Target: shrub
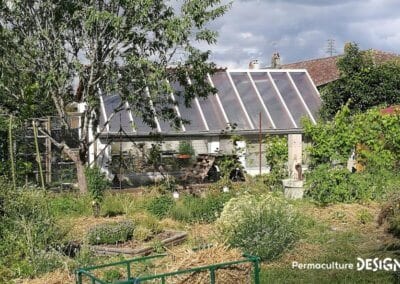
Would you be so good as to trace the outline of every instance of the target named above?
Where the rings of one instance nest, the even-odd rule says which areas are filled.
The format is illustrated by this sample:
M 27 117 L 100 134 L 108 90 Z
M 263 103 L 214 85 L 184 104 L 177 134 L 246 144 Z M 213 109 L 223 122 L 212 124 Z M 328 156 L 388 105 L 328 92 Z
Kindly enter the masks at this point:
M 147 206 L 147 210 L 151 213 L 160 218 L 162 218 L 166 216 L 174 204 L 174 200 L 172 196 L 169 194 L 168 195 L 164 195 L 158 196 L 151 200 Z
M 88 207 L 88 203 L 90 203 L 90 195 L 75 195 L 71 193 L 62 193 L 51 197 L 49 200 L 49 205 L 54 215 L 62 217 L 69 216 L 89 216 L 92 212 Z
M 291 248 L 294 243 L 299 239 L 301 230 L 300 216 L 293 209 L 284 199 L 267 194 L 258 196 L 250 195 L 244 195 L 240 197 L 231 199 L 225 206 L 216 224 L 221 237 L 225 239 L 229 245 L 240 248 L 246 253 L 258 256 L 264 260 L 270 260 L 278 257 L 287 249 Z
M 184 196 L 181 200 L 179 200 L 176 204 L 170 211 L 170 216 L 174 219 L 179 221 L 190 222 L 199 222 L 210 223 L 216 220 L 221 212 L 223 208 L 225 203 L 233 196 L 228 193 L 210 193 L 205 197 Z
M 85 171 L 86 179 L 87 177 L 87 184 L 88 190 L 93 200 L 93 213 L 95 217 L 98 217 L 100 213 L 100 205 L 104 198 L 104 191 L 109 187 L 109 183 L 105 176 L 97 166 L 93 166 L 95 167 L 87 167 Z
M 62 242 L 67 232 L 58 224 L 49 204 L 50 199 L 44 191 L 31 188 L 28 190 L 13 190 L 11 185 L 0 178 L 0 270 L 7 271 L 11 273 L 8 275 L 14 278 L 32 276 L 47 272 L 61 265 L 62 257 L 57 253 L 54 250 L 58 243 Z M 0 276 L 1 281 L 7 282 Z
M 121 222 L 117 222 L 102 224 L 96 226 L 90 229 L 88 233 L 88 240 L 89 244 L 95 245 L 100 244 L 114 244 L 124 242 L 132 238 L 135 227 L 133 221 L 123 221 Z
M 382 197 L 389 191 L 393 190 L 394 187 L 393 180 L 398 180 L 396 176 L 388 171 L 384 170 L 373 172 L 352 173 L 344 168 L 333 168 L 328 164 L 323 164 L 318 166 L 307 174 L 306 179 L 306 194 L 321 204 L 327 204 L 341 202 L 349 202 L 372 200 Z

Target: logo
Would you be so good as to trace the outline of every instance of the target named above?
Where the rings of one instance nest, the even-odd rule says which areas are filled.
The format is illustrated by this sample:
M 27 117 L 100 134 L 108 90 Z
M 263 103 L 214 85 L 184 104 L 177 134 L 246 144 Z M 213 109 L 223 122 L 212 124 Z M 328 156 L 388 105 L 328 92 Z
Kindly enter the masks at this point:
M 357 259 L 357 266 L 356 264 L 357 271 L 366 270 L 367 270 L 375 272 L 379 270 L 390 271 L 395 271 L 400 270 L 400 263 L 397 259 L 387 258 L 382 259 L 376 258 L 368 258 L 364 259 L 359 257 Z

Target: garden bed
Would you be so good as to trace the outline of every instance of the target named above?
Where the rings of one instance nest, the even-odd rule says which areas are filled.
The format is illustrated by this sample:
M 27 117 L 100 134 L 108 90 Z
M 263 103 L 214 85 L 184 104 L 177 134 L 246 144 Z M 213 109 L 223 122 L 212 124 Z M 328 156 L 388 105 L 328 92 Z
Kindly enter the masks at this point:
M 120 254 L 132 256 L 143 256 L 148 255 L 156 250 L 157 246 L 166 247 L 174 246 L 180 244 L 186 240 L 187 236 L 187 232 L 177 231 L 172 231 L 168 230 L 160 233 L 145 242 L 145 243 L 134 240 L 127 241 L 127 242 L 114 245 L 94 245 L 90 246 L 90 249 L 97 254 L 107 255 L 111 255 Z

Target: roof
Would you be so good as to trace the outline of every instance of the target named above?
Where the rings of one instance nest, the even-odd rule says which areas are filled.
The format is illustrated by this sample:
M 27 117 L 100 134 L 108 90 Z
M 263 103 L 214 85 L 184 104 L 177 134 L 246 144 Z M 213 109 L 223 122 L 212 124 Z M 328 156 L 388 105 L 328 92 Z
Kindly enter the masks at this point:
M 297 69 L 306 69 L 310 75 L 314 82 L 317 87 L 339 79 L 339 71 L 337 67 L 337 60 L 344 55 L 339 55 L 330 57 L 315 59 L 304 61 L 287 64 L 282 65 L 282 68 Z M 366 51 L 370 53 L 375 64 L 382 64 L 382 63 L 397 59 L 399 60 L 400 56 L 396 54 L 372 49 Z
M 255 70 L 245 69 L 238 70 L 220 70 L 207 78 L 208 82 L 218 90 L 217 95 L 211 95 L 206 98 L 195 98 L 190 108 L 184 105 L 183 97 L 177 95 L 183 87 L 176 82 L 171 83 L 172 88 L 178 92 L 170 95 L 176 103 L 175 109 L 178 116 L 185 120 L 189 120 L 190 124 L 183 125 L 178 129 L 174 129 L 166 122 L 155 118 L 157 129 L 152 129 L 144 123 L 140 117 L 135 117 L 128 106 L 111 119 L 104 135 L 120 135 L 120 128 L 124 131 L 123 135 L 138 136 L 144 136 L 154 132 L 166 135 L 202 135 L 219 134 L 234 124 L 237 132 L 257 132 L 259 128 L 259 114 L 262 118 L 261 127 L 264 132 L 298 131 L 301 127 L 300 119 L 305 116 L 315 123 L 317 113 L 321 103 L 318 91 L 306 70 L 264 69 Z M 101 124 L 108 119 L 117 106 L 121 105 L 121 98 L 117 95 L 103 95 L 102 100 L 102 109 Z

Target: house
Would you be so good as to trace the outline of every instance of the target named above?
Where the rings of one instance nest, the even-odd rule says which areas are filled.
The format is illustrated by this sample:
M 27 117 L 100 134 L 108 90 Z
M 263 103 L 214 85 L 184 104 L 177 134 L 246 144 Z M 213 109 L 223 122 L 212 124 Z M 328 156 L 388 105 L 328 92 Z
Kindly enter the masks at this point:
M 314 59 L 298 62 L 286 64 L 281 65 L 281 68 L 290 69 L 303 69 L 307 70 L 312 79 L 314 83 L 318 88 L 338 79 L 339 79 L 339 71 L 337 67 L 337 60 L 343 55 L 338 55 L 329 57 Z M 370 49 L 363 52 L 369 52 L 375 64 L 381 64 L 393 60 L 399 60 L 400 56 L 396 54 L 377 50 L 373 49 Z
M 301 118 L 306 117 L 315 123 L 315 117 L 321 104 L 319 92 L 305 69 L 222 69 L 206 79 L 219 91 L 215 95 L 211 95 L 204 99 L 195 97 L 190 108 L 186 107 L 179 96 L 171 94 L 172 99 L 176 102 L 176 112 L 182 119 L 189 120 L 190 124 L 183 125 L 178 129 L 173 129 L 168 122 L 155 118 L 156 128 L 152 129 L 144 123 L 140 117 L 136 117 L 128 105 L 110 120 L 109 124 L 100 135 L 100 139 L 91 147 L 90 152 L 89 162 L 96 161 L 108 174 L 111 179 L 117 172 L 111 166 L 113 158 L 131 153 L 140 156 L 142 150 L 150 149 L 155 140 L 153 133 L 159 134 L 163 137 L 162 150 L 167 151 L 177 150 L 180 141 L 189 141 L 197 155 L 218 152 L 231 153 L 234 147 L 229 139 L 231 134 L 239 135 L 245 138 L 239 145 L 244 150 L 239 158 L 248 173 L 253 174 L 264 173 L 268 171 L 263 152 L 260 153 L 258 143 L 260 135 L 264 138 L 266 134 L 289 135 L 289 167 L 294 168 L 296 164 L 302 163 L 302 137 Z M 99 129 L 103 129 L 102 125 L 109 119 L 112 112 L 121 103 L 119 95 L 102 96 L 101 103 L 101 113 Z M 177 84 L 170 84 L 176 91 L 182 87 Z M 260 154 L 262 158 L 261 166 L 259 160 Z

